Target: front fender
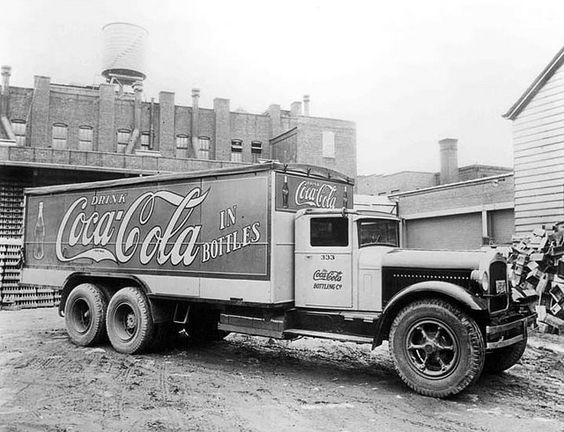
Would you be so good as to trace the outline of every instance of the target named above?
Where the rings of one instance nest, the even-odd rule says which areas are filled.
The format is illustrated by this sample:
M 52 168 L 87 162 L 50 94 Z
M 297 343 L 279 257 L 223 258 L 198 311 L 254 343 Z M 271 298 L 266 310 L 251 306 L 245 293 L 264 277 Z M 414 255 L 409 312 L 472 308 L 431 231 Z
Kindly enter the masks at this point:
M 460 286 L 449 282 L 439 281 L 424 281 L 409 286 L 397 293 L 388 303 L 384 309 L 380 318 L 373 344 L 373 348 L 380 345 L 388 335 L 393 320 L 399 311 L 406 305 L 416 300 L 427 297 L 435 298 L 437 297 L 446 299 L 460 305 L 465 309 L 481 313 L 488 311 L 488 305 L 486 300 L 470 294 L 467 290 Z

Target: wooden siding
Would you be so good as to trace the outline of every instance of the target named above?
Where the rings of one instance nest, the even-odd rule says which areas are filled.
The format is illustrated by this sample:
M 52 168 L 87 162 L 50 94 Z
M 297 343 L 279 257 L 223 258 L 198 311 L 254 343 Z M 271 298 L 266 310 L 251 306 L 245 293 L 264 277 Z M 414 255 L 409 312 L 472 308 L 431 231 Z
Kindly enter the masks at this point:
M 527 234 L 540 225 L 551 225 L 564 219 L 564 69 L 560 68 L 545 84 L 513 122 L 514 150 L 515 200 L 515 230 L 517 235 Z

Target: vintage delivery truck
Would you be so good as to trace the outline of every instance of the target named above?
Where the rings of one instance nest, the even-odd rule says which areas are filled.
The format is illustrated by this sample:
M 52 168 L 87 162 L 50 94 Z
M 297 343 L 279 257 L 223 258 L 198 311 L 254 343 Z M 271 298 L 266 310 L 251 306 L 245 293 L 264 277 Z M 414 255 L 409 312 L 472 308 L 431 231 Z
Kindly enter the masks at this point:
M 149 349 L 169 331 L 185 331 L 197 341 L 218 340 L 231 332 L 287 339 L 305 336 L 372 344 L 374 348 L 386 340 L 398 374 L 409 387 L 425 395 L 444 397 L 460 392 L 478 378 L 484 369 L 494 372 L 503 371 L 517 362 L 526 348 L 528 307 L 512 302 L 507 282 L 506 262 L 497 251 L 444 251 L 400 250 L 399 218 L 382 212 L 353 210 L 353 181 L 334 171 L 312 166 L 267 163 L 252 166 L 71 185 L 26 189 L 26 202 L 23 283 L 54 286 L 62 290 L 59 310 L 71 340 L 82 347 L 95 344 L 107 337 L 116 351 L 132 354 Z

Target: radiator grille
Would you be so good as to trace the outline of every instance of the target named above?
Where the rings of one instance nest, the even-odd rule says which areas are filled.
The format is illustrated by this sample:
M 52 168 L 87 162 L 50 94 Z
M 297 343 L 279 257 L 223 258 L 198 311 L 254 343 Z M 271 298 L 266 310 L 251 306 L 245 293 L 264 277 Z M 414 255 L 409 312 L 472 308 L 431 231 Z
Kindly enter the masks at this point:
M 491 262 L 489 273 L 490 277 L 489 284 L 489 294 L 494 297 L 490 297 L 490 311 L 497 311 L 506 309 L 508 305 L 509 298 L 507 293 L 497 295 L 497 281 L 505 281 L 507 290 L 507 275 L 506 262 L 497 261 L 492 263 Z

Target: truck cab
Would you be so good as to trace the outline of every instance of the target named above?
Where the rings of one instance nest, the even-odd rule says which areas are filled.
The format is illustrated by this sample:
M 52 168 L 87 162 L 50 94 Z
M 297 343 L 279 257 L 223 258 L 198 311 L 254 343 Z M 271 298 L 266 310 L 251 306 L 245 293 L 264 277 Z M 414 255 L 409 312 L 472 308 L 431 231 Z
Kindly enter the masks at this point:
M 367 210 L 333 210 L 303 209 L 296 214 L 295 225 L 295 307 L 314 308 L 340 308 L 346 310 L 374 312 L 382 311 L 381 263 L 382 257 L 390 251 L 399 247 L 399 218 L 382 212 Z

